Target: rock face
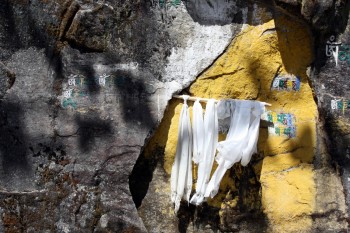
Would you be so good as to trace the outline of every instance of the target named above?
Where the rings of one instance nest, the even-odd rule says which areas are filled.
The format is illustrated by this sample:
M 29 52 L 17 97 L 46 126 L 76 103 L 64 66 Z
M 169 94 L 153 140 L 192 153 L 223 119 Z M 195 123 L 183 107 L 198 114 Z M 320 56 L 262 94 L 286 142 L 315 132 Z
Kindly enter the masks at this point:
M 0 232 L 296 232 L 339 232 L 348 230 L 349 180 L 349 117 L 350 105 L 349 80 L 349 2 L 336 0 L 318 1 L 230 1 L 218 0 L 100 1 L 78 0 L 57 1 L 49 0 L 4 0 L 0 9 L 0 114 Z M 225 174 L 218 196 L 199 207 L 182 205 L 178 215 L 174 216 L 170 198 L 169 175 L 176 147 L 178 117 L 182 101 L 171 99 L 172 94 L 180 92 L 200 97 L 251 99 L 272 103 L 265 116 L 260 133 L 258 152 L 248 167 L 236 165 Z M 279 121 L 280 117 L 292 120 L 290 124 Z

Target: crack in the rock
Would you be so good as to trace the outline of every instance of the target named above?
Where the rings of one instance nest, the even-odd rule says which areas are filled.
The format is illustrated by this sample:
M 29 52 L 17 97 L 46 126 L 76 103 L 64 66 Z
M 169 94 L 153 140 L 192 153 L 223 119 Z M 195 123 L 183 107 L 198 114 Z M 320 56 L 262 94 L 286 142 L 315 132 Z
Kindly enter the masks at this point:
M 278 171 L 273 171 L 262 173 L 260 174 L 263 175 L 269 175 L 273 174 L 282 173 L 288 172 L 295 169 L 302 167 L 304 167 L 304 165 L 311 165 L 307 163 L 301 163 L 295 166 L 292 166 L 288 168 Z M 291 184 L 287 181 L 288 184 L 293 186 L 297 188 L 298 189 L 297 187 Z
M 96 228 L 102 216 L 101 198 L 101 192 L 98 192 L 96 196 L 96 204 L 93 218 L 94 218 L 92 226 L 92 231 L 90 232 L 96 232 Z
M 216 79 L 223 76 L 228 75 L 232 75 L 240 71 L 246 69 L 242 67 L 239 68 L 231 72 L 223 73 L 217 74 L 219 75 L 214 75 L 207 77 L 203 77 L 203 80 L 212 79 Z
M 265 33 L 272 32 L 276 32 L 277 30 L 277 28 L 275 27 L 273 28 L 268 28 L 266 29 L 260 34 L 259 38 L 265 34 Z
M 66 34 L 73 22 L 73 21 L 77 14 L 80 9 L 80 5 L 74 0 L 70 0 L 66 2 L 66 6 L 67 5 L 62 14 L 62 20 L 59 27 L 59 31 L 58 40 L 63 41 L 61 40 L 66 39 Z
M 37 194 L 46 193 L 50 192 L 46 189 L 42 189 L 44 190 L 40 190 L 26 191 L 26 190 L 18 192 L 19 191 L 8 191 L 0 190 L 0 195 L 20 195 Z
M 58 137 L 62 137 L 63 138 L 68 137 L 72 137 L 79 136 L 79 131 L 82 131 L 80 130 L 87 127 L 79 127 L 75 132 L 68 134 L 60 134 L 57 132 L 54 134 Z M 118 147 L 140 147 L 140 145 L 118 145 Z M 97 138 L 101 136 L 98 135 L 93 136 Z
M 191 86 L 196 82 L 198 78 L 208 71 L 218 60 L 221 56 L 222 56 L 227 52 L 231 45 L 240 35 L 239 35 L 235 37 L 233 35 L 231 41 L 229 41 L 227 45 L 220 54 L 217 55 L 208 66 L 205 67 L 196 77 L 193 81 L 189 83 L 189 85 L 185 88 L 182 89 L 185 90 L 189 88 Z
M 91 48 L 85 44 L 81 44 L 76 41 L 74 37 L 73 38 L 69 35 L 73 32 L 74 34 L 74 26 L 79 23 L 80 16 L 86 13 L 93 13 L 103 8 L 103 6 L 112 7 L 104 3 L 100 3 L 95 7 L 91 9 L 85 6 L 80 4 L 74 0 L 66 1 L 65 5 L 67 5 L 61 16 L 62 20 L 59 27 L 59 31 L 58 40 L 61 42 L 66 42 L 73 48 L 78 49 L 81 53 L 90 52 L 102 52 L 101 49 Z
M 79 205 L 78 206 L 74 212 L 74 220 L 76 224 L 78 222 L 77 218 L 77 214 L 78 215 L 80 211 L 82 206 L 86 203 L 87 203 L 86 198 L 86 192 L 84 192 L 83 195 L 83 200 L 81 201 L 77 200 L 79 201 Z
M 289 150 L 279 153 L 272 154 L 268 154 L 265 156 L 273 157 L 278 155 L 282 155 L 286 154 L 293 153 L 300 149 L 309 148 L 306 146 L 299 146 L 292 149 L 293 150 Z
M 328 211 L 323 213 L 315 213 L 311 214 L 311 216 L 313 219 L 314 220 L 318 218 L 323 218 L 328 219 L 334 214 L 337 218 L 338 223 L 339 222 L 341 221 L 345 221 L 349 220 L 345 217 L 341 217 L 344 216 L 342 212 L 337 209 L 332 209 Z
M 10 88 L 14 85 L 16 78 L 16 76 L 14 72 L 7 67 L 4 63 L 0 61 L 0 69 L 1 67 L 4 71 L 5 70 L 7 77 L 9 78 L 8 83 L 8 89 L 12 89 Z
M 93 176 L 92 175 L 92 179 L 93 181 L 96 177 L 96 176 L 100 175 L 100 173 L 105 167 L 107 162 L 114 158 L 117 158 L 124 155 L 135 153 L 135 151 L 124 151 L 124 152 L 113 155 L 112 155 L 107 158 L 100 164 L 100 168 L 96 170 Z
M 75 132 L 75 133 L 64 135 L 60 135 L 60 134 L 56 132 L 55 136 L 64 138 L 67 137 L 73 137 L 78 136 L 78 131 Z
M 342 99 L 345 97 L 335 96 L 334 95 L 327 93 L 320 93 L 322 97 L 325 95 L 326 95 L 335 99 Z

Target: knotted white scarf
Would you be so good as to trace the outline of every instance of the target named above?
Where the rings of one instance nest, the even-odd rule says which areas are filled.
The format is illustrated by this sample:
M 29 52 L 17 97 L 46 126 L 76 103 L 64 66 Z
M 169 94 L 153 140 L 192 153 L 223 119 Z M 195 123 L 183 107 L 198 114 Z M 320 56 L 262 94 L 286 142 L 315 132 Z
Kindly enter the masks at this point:
M 175 205 L 175 214 L 179 210 L 181 199 L 185 196 L 187 201 L 189 201 L 189 197 L 192 189 L 192 134 L 191 129 L 190 116 L 187 103 L 189 96 L 183 96 L 184 102 L 180 115 L 178 131 L 178 139 L 175 158 L 174 163 L 172 167 L 171 178 L 171 200 Z
M 214 197 L 218 191 L 220 183 L 227 169 L 231 168 L 235 163 L 241 161 L 242 166 L 246 166 L 249 162 L 253 153 L 257 152 L 257 143 L 259 130 L 260 118 L 261 115 L 264 111 L 264 104 L 258 102 L 242 100 L 227 100 L 219 102 L 218 106 L 219 118 L 226 118 L 230 114 L 231 119 L 230 128 L 225 141 L 219 142 L 217 149 L 218 153 L 216 159 L 218 166 L 209 183 L 205 193 L 205 197 Z
M 204 198 L 205 191 L 207 187 L 209 180 L 211 171 L 213 164 L 217 146 L 218 140 L 218 123 L 217 108 L 215 104 L 215 100 L 210 99 L 207 104 L 203 123 L 203 117 L 202 108 L 198 100 L 195 103 L 193 109 L 193 122 L 194 154 L 194 162 L 198 164 L 198 175 L 196 187 L 196 192 L 190 201 L 192 204 L 199 205 L 203 202 Z

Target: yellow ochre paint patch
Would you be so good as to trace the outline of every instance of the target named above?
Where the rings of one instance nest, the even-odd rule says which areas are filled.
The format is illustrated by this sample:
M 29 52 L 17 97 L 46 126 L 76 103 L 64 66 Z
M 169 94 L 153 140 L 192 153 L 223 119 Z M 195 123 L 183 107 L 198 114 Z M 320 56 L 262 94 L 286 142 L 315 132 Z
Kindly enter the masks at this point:
M 270 232 L 306 232 L 311 228 L 312 220 L 310 215 L 314 209 L 315 193 L 315 185 L 313 179 L 313 168 L 312 164 L 316 142 L 316 131 L 315 124 L 317 116 L 317 110 L 306 73 L 307 68 L 312 60 L 312 43 L 310 34 L 306 26 L 283 16 L 276 16 L 276 18 L 260 25 L 254 26 L 249 26 L 235 38 L 227 49 L 188 89 L 191 96 L 197 96 L 207 98 L 217 98 L 252 99 L 271 103 L 273 107 L 267 107 L 270 111 L 289 113 L 295 115 L 296 137 L 290 138 L 281 136 L 269 135 L 266 128 L 261 127 L 258 148 L 259 152 L 264 157 L 261 161 L 257 161 L 253 167 L 260 178 L 262 188 L 261 193 L 262 208 L 268 219 Z M 181 100 L 171 100 L 159 128 L 146 149 L 146 154 L 151 152 L 157 145 L 165 148 L 164 155 L 164 170 L 170 174 L 176 150 L 179 116 L 182 105 Z M 301 86 L 299 91 L 291 91 L 271 90 L 271 85 L 277 73 L 282 74 L 290 74 L 300 77 Z M 209 200 L 209 205 L 220 207 L 228 191 L 235 191 L 235 185 L 228 171 L 220 187 L 220 192 L 213 200 Z M 194 170 L 194 184 L 196 175 Z

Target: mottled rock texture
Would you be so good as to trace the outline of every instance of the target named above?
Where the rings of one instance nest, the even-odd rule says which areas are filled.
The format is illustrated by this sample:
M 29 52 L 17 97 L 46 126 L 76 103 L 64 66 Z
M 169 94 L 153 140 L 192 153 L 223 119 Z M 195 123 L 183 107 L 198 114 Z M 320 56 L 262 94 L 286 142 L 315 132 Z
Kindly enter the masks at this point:
M 341 45 L 349 45 L 349 2 L 337 0 L 310 1 L 172 0 L 123 1 L 61 0 L 3 0 L 0 4 L 0 176 L 0 232 L 282 232 L 338 232 L 347 230 L 349 195 L 349 109 L 331 110 L 331 99 L 350 100 L 349 85 L 349 59 L 345 50 L 339 51 L 340 58 L 326 55 L 326 44 L 332 34 Z M 178 101 L 170 100 L 172 95 L 182 91 L 204 97 L 257 99 L 271 102 L 274 110 L 292 110 L 299 120 L 296 140 L 268 136 L 266 121 L 261 129 L 259 152 L 248 167 L 235 166 L 228 171 L 217 198 L 200 207 L 183 204 L 178 215 L 174 215 L 169 196 L 169 171 L 175 150 L 177 117 L 180 105 Z M 297 93 L 273 91 L 270 86 L 276 74 L 288 74 L 301 76 L 301 90 Z

